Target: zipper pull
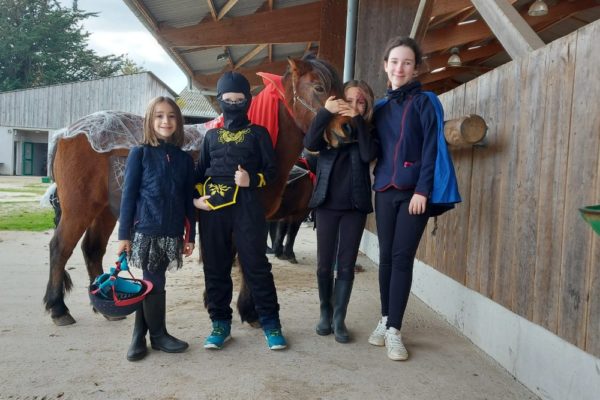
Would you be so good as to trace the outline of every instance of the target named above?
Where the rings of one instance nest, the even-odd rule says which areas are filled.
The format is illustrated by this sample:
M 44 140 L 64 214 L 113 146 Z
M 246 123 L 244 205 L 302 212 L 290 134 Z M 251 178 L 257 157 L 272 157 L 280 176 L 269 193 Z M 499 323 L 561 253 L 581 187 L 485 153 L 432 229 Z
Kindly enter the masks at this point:
M 170 157 L 168 153 L 166 155 L 167 162 L 170 163 Z

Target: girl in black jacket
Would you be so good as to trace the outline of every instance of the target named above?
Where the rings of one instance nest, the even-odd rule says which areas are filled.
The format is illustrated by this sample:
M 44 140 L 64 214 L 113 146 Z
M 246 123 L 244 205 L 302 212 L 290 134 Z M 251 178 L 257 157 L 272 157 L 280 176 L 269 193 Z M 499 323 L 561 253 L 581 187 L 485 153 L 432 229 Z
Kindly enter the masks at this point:
M 131 265 L 143 268 L 143 279 L 153 282 L 153 289 L 145 298 L 141 309 L 136 312 L 132 342 L 127 354 L 127 360 L 134 361 L 144 358 L 147 353 L 145 335 L 149 331 L 152 348 L 171 353 L 183 352 L 188 348 L 188 344 L 168 334 L 165 324 L 165 295 L 166 269 L 182 267 L 182 252 L 186 257 L 193 253 L 195 238 L 195 209 L 193 205 L 194 179 L 194 166 L 192 158 L 181 149 L 184 139 L 182 114 L 174 100 L 166 97 L 158 97 L 150 102 L 145 115 L 143 145 L 132 149 L 127 160 L 120 212 L 118 255 L 124 251 L 128 253 Z M 183 236 L 187 218 L 190 226 L 185 244 Z
M 369 164 L 377 155 L 378 145 L 369 124 L 373 108 L 373 92 L 364 81 L 349 81 L 344 88 L 345 100 L 330 97 L 323 108 L 319 110 L 304 139 L 304 146 L 311 151 L 319 152 L 317 167 L 317 182 L 308 207 L 314 208 L 317 230 L 317 276 L 320 304 L 320 320 L 316 327 L 317 335 L 328 335 L 333 331 L 337 342 L 346 343 L 350 339 L 345 324 L 345 317 L 353 285 L 355 264 L 367 214 L 373 211 L 371 199 Z M 324 130 L 335 114 L 351 117 L 349 136 L 350 140 L 343 142 L 333 148 L 324 136 Z M 334 285 L 333 275 L 334 265 L 337 265 L 337 274 Z

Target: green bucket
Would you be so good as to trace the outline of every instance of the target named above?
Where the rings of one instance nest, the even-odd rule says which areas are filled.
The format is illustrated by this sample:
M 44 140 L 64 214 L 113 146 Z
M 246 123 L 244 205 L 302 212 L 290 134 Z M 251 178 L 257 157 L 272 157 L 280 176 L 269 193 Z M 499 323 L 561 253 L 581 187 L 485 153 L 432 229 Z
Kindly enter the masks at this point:
M 600 236 L 600 204 L 597 205 L 594 205 L 580 208 L 579 210 L 583 218 L 593 229 Z

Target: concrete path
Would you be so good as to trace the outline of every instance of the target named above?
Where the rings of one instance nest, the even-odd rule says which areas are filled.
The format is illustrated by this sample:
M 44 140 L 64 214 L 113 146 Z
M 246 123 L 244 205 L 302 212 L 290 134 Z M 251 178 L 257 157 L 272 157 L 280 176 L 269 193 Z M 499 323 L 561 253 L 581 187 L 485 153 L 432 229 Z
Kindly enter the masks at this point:
M 66 300 L 77 323 L 67 327 L 56 327 L 43 309 L 42 300 L 48 276 L 48 244 L 53 233 L 0 232 L 0 269 L 2 276 L 0 295 L 0 399 L 328 399 L 429 399 L 460 400 L 483 399 L 522 400 L 536 397 L 414 296 L 410 299 L 403 335 L 411 356 L 408 362 L 394 362 L 386 358 L 385 349 L 368 345 L 367 337 L 376 324 L 379 310 L 377 266 L 361 254 L 359 262 L 365 270 L 357 275 L 347 319 L 354 341 L 344 345 L 336 343 L 332 336 L 320 337 L 313 332 L 318 313 L 318 303 L 315 276 L 315 232 L 306 226 L 300 230 L 296 251 L 300 264 L 294 265 L 272 259 L 281 307 L 283 327 L 290 345 L 288 350 L 276 352 L 267 349 L 261 331 L 240 323 L 235 315 L 231 340 L 221 352 L 202 349 L 202 342 L 210 327 L 208 315 L 202 306 L 203 277 L 197 251 L 182 270 L 169 274 L 167 287 L 168 327 L 172 334 L 189 342 L 191 348 L 185 353 L 177 355 L 151 351 L 145 360 L 135 363 L 126 362 L 125 355 L 132 329 L 133 318 L 111 323 L 91 311 L 86 289 L 87 277 L 81 251 L 77 248 L 67 266 L 75 287 Z M 107 268 L 113 261 L 116 241 L 113 235 L 105 264 Z

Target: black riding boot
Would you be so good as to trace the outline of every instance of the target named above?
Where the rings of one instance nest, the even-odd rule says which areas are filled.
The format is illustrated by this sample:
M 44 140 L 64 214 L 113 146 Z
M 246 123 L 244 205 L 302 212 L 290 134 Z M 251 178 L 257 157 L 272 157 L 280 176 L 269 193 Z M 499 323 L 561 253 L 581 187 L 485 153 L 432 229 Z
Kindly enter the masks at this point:
M 349 342 L 350 338 L 345 324 L 345 320 L 347 309 L 351 294 L 353 285 L 353 280 L 349 281 L 336 279 L 335 283 L 334 292 L 333 326 L 333 328 L 336 342 L 345 343 Z
M 331 334 L 332 330 L 332 321 L 333 307 L 332 303 L 333 287 L 333 278 L 317 278 L 320 303 L 320 320 L 316 327 L 316 334 L 323 336 Z
M 180 340 L 168 334 L 165 323 L 165 318 L 166 306 L 165 302 L 166 298 L 166 292 L 147 295 L 143 302 L 143 307 L 144 315 L 150 334 L 151 347 L 156 350 L 159 350 L 170 353 L 177 353 L 185 351 L 188 347 L 188 343 Z
M 144 317 L 143 310 L 142 306 L 140 309 L 136 311 L 135 317 L 134 328 L 132 337 L 132 341 L 127 353 L 127 360 L 132 361 L 137 361 L 142 359 L 146 356 L 147 352 L 147 348 L 146 341 L 145 337 L 148 330 Z

